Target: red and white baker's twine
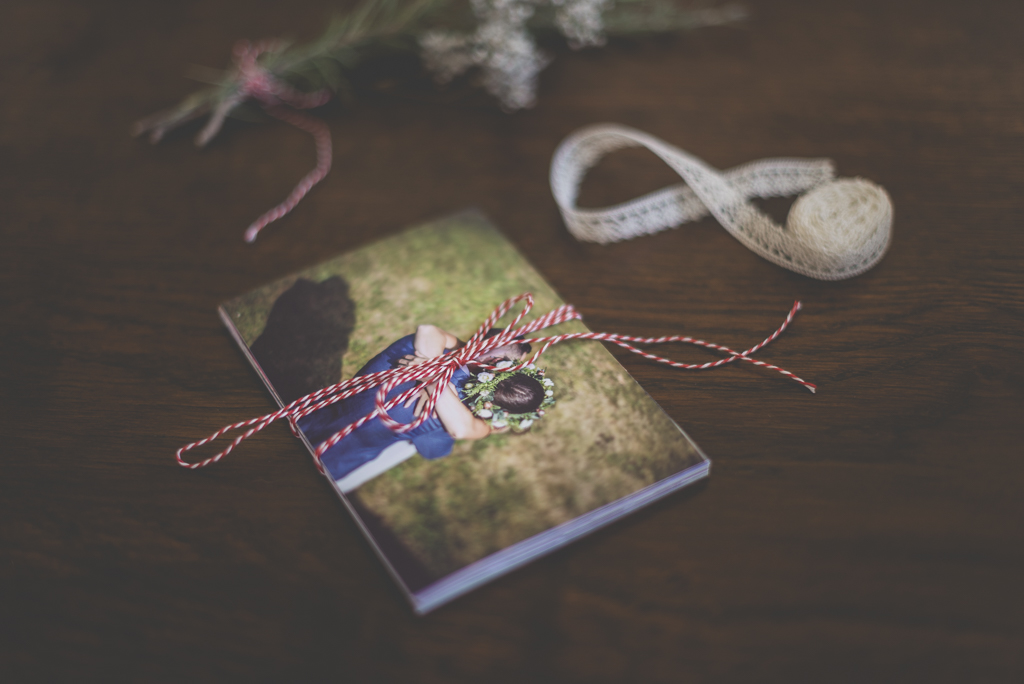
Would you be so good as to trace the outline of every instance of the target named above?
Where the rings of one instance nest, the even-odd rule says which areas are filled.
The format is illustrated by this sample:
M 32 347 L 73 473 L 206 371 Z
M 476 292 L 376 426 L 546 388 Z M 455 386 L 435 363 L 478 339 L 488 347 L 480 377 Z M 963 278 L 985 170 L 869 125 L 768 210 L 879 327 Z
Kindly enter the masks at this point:
M 350 379 L 322 389 L 300 398 L 281 409 L 263 416 L 226 426 L 205 438 L 182 447 L 175 453 L 179 465 L 192 469 L 204 467 L 220 460 L 246 439 L 281 418 L 288 418 L 293 433 L 298 437 L 297 421 L 321 408 L 376 387 L 375 410 L 333 435 L 315 449 L 315 462 L 322 473 L 321 457 L 329 449 L 368 421 L 377 418 L 397 434 L 417 428 L 431 415 L 440 396 L 456 369 L 470 363 L 492 371 L 499 368 L 474 361 L 488 352 L 516 341 L 541 345 L 534 354 L 517 365 L 499 370 L 518 370 L 534 362 L 553 344 L 575 339 L 587 339 L 611 342 L 649 359 L 678 368 L 693 370 L 714 368 L 739 360 L 776 371 L 815 392 L 816 386 L 779 367 L 749 357 L 774 340 L 789 326 L 802 303 L 796 301 L 781 326 L 763 341 L 743 352 L 687 336 L 670 336 L 646 338 L 604 333 L 572 333 L 547 337 L 527 338 L 523 336 L 545 328 L 582 317 L 571 305 L 564 305 L 520 327 L 515 328 L 533 307 L 533 295 L 526 293 L 507 300 L 497 307 L 463 347 L 427 360 L 419 365 L 396 368 Z M 686 364 L 650 354 L 632 346 L 630 342 L 644 344 L 683 342 L 723 352 L 729 357 L 702 364 Z M 183 454 L 208 443 L 231 431 L 248 428 L 221 452 L 201 462 L 190 463 L 183 460 Z M 396 422 L 387 412 L 417 396 L 423 385 L 432 386 L 420 417 L 407 424 Z M 489 338 L 484 337 L 507 312 L 520 301 L 525 301 L 524 307 L 500 333 Z M 419 382 L 388 401 L 387 394 L 397 386 L 408 381 Z
M 329 90 L 325 89 L 310 93 L 303 92 L 276 78 L 260 65 L 257 60 L 261 53 L 277 49 L 278 45 L 275 41 L 263 41 L 252 45 L 247 41 L 241 41 L 235 45 L 233 53 L 239 74 L 239 91 L 230 103 L 232 107 L 249 97 L 257 98 L 267 113 L 312 135 L 316 144 L 317 164 L 298 184 L 284 201 L 262 215 L 248 227 L 245 233 L 245 241 L 252 243 L 263 228 L 290 212 L 311 189 L 327 175 L 332 165 L 332 142 L 329 127 L 322 121 L 295 110 L 313 108 L 325 104 L 331 97 Z

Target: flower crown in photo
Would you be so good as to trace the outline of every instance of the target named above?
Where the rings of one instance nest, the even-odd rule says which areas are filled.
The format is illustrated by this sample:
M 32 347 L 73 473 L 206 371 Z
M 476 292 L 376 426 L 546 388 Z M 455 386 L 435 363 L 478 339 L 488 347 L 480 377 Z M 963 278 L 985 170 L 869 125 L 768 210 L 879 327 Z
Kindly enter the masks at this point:
M 546 411 L 555 405 L 554 390 L 554 381 L 545 377 L 545 371 L 531 363 L 519 370 L 503 370 L 514 366 L 513 362 L 505 360 L 496 364 L 496 372 L 483 371 L 475 374 L 463 385 L 464 402 L 476 417 L 488 422 L 493 430 L 509 427 L 515 432 L 522 432 L 528 430 L 534 422 L 544 416 Z M 545 391 L 541 405 L 535 411 L 523 413 L 512 413 L 494 403 L 494 392 L 499 383 L 515 375 L 526 375 L 538 381 Z

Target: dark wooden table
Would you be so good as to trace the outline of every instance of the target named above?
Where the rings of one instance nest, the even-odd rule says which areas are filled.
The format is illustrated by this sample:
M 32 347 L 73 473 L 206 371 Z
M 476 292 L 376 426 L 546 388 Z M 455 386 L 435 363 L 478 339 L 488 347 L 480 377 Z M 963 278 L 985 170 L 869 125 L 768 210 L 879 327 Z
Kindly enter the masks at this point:
M 354 105 L 322 110 L 335 136 L 335 169 L 296 211 L 248 246 L 240 237 L 249 220 L 284 196 L 314 161 L 309 137 L 287 126 L 232 123 L 207 151 L 196 152 L 188 130 L 155 147 L 127 135 L 133 120 L 170 104 L 194 87 L 180 76 L 189 63 L 224 66 L 235 38 L 315 34 L 330 4 L 221 2 L 163 3 L 8 3 L 0 13 L 0 388 L 0 531 L 0 679 L 20 680 L 558 682 L 1024 682 L 1024 429 L 1024 285 L 1024 49 L 1024 5 L 1015 3 L 750 1 L 750 22 L 673 37 L 612 42 L 606 49 L 575 53 L 554 44 L 535 109 L 510 116 L 461 85 L 436 94 L 406 61 L 367 75 Z M 620 353 L 623 363 L 714 460 L 711 480 L 420 618 L 414 616 L 302 448 L 280 424 L 216 467 L 193 473 L 174 465 L 173 450 L 223 424 L 268 412 L 274 405 L 214 314 L 218 302 L 409 225 L 472 205 L 491 216 L 593 328 L 646 335 L 686 332 L 739 346 L 774 328 L 795 297 L 806 305 L 790 332 L 760 355 L 820 384 L 819 395 L 749 367 L 686 375 Z M 876 269 L 849 282 L 819 282 L 789 273 L 750 254 L 711 220 L 615 246 L 580 245 L 565 232 L 547 185 L 548 160 L 560 139 L 583 124 L 616 121 L 651 132 L 723 168 L 767 156 L 829 156 L 844 176 L 865 176 L 887 187 L 897 212 L 892 250 Z M 583 204 L 607 205 L 674 180 L 652 155 L 613 155 L 585 182 Z

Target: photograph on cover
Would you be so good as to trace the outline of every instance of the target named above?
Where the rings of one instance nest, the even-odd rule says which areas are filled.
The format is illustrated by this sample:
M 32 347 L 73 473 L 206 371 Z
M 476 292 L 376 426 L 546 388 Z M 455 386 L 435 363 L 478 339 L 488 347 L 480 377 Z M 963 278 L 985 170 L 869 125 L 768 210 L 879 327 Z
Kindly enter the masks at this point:
M 528 344 L 513 342 L 474 360 L 500 367 L 489 371 L 470 363 L 454 373 L 434 411 L 419 428 L 398 435 L 374 417 L 324 453 L 324 467 L 402 583 L 413 593 L 471 564 L 707 462 L 693 444 L 598 341 L 572 341 L 551 347 L 534 365 L 514 372 L 505 370 L 532 352 Z M 221 308 L 262 375 L 282 404 L 344 379 L 417 363 L 463 345 L 497 306 L 509 298 L 531 291 L 536 302 L 527 322 L 565 303 L 504 237 L 480 214 L 468 212 L 427 224 L 337 258 L 233 300 Z M 312 447 L 374 409 L 375 388 L 331 405 L 298 421 Z M 394 420 L 410 423 L 422 409 L 423 395 L 390 412 Z M 588 330 L 577 320 L 534 334 L 538 336 Z M 511 313 L 498 322 L 495 332 L 512 321 Z M 390 396 L 413 385 L 402 384 Z

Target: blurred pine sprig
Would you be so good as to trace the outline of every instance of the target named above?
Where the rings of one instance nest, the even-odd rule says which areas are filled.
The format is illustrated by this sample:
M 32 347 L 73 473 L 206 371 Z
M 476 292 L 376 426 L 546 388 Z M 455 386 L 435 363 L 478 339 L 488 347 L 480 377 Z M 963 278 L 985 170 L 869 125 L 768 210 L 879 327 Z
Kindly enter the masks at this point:
M 351 76 L 355 69 L 369 60 L 398 53 L 414 53 L 419 51 L 418 37 L 427 29 L 470 30 L 476 22 L 469 2 L 462 0 L 366 0 L 349 14 L 335 16 L 320 37 L 308 43 L 296 44 L 280 41 L 276 49 L 261 54 L 258 64 L 271 75 L 306 93 L 325 89 L 346 101 L 354 97 Z M 617 36 L 672 32 L 739 21 L 747 16 L 741 5 L 707 6 L 681 6 L 669 0 L 617 0 L 616 4 L 601 14 L 605 35 Z M 246 118 L 240 95 L 241 83 L 238 69 L 219 70 L 193 66 L 190 75 L 212 85 L 189 95 L 174 107 L 138 121 L 133 128 L 133 135 L 147 134 L 152 142 L 157 142 L 169 131 L 221 108 L 221 115 L 229 113 Z M 557 7 L 541 4 L 526 25 L 532 32 L 541 33 L 554 30 Z M 219 126 L 208 126 L 195 141 L 201 146 L 211 139 Z

